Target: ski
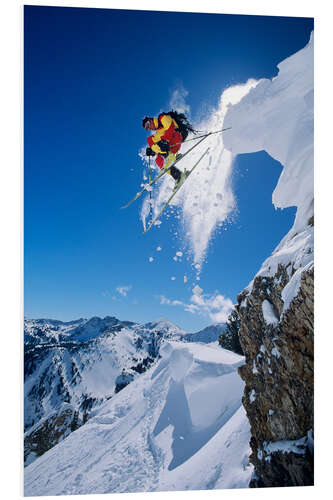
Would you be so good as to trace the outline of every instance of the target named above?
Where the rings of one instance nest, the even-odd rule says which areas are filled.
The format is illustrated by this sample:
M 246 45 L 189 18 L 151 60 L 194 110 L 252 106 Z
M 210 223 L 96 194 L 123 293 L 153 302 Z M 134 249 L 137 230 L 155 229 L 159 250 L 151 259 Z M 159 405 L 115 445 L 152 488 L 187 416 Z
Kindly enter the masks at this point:
M 171 195 L 165 203 L 160 211 L 156 217 L 152 220 L 150 222 L 145 230 L 142 234 L 146 234 L 156 222 L 157 222 L 164 211 L 170 203 L 174 197 L 183 185 L 191 174 L 195 169 L 203 158 L 207 153 L 208 153 L 209 149 L 208 147 L 206 150 L 195 164 L 189 171 L 185 171 L 185 175 L 182 182 L 174 189 L 172 194 Z
M 198 143 L 197 143 L 188 150 L 178 158 L 170 165 L 166 168 L 161 171 L 155 178 L 145 185 L 143 189 L 137 193 L 133 199 L 129 201 L 126 205 L 122 206 L 121 209 L 125 209 L 129 206 L 141 196 L 145 191 L 149 191 L 149 188 L 154 184 L 164 175 L 170 170 L 172 166 L 173 166 L 181 160 L 204 140 L 211 135 L 217 132 L 210 132 L 202 137 Z

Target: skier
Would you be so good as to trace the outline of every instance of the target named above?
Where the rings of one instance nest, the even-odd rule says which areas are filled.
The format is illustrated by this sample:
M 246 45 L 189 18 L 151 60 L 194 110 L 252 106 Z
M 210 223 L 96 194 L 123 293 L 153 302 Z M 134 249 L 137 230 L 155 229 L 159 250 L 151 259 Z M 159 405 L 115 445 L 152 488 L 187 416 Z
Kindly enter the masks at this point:
M 196 133 L 184 114 L 172 111 L 162 113 L 157 117 L 144 117 L 142 121 L 142 126 L 147 130 L 157 131 L 151 136 L 147 140 L 149 147 L 146 148 L 146 155 L 152 157 L 156 156 L 155 162 L 160 169 L 167 168 L 176 160 L 176 154 L 180 150 L 182 142 L 186 139 L 189 131 Z M 176 182 L 176 187 L 183 179 L 186 174 L 174 166 L 172 166 L 168 172 Z
M 142 121 L 142 126 L 147 130 L 152 130 L 156 133 L 149 137 L 147 141 L 149 146 L 146 150 L 147 156 L 152 157 L 157 155 L 156 162 L 161 171 L 153 180 L 149 179 L 149 183 L 121 208 L 127 208 L 147 191 L 151 191 L 151 187 L 166 173 L 170 173 L 176 182 L 172 193 L 166 201 L 157 215 L 153 217 L 144 232 L 147 233 L 157 222 L 164 211 L 187 179 L 194 171 L 208 152 L 210 148 L 208 147 L 190 169 L 182 172 L 174 165 L 181 161 L 210 136 L 231 129 L 231 127 L 225 128 L 221 130 L 209 132 L 203 135 L 189 139 L 189 141 L 200 139 L 183 154 L 176 154 L 179 150 L 182 144 L 186 139 L 189 132 L 196 134 L 198 133 L 188 121 L 185 115 L 172 110 L 167 113 L 162 113 L 156 118 L 146 116 Z

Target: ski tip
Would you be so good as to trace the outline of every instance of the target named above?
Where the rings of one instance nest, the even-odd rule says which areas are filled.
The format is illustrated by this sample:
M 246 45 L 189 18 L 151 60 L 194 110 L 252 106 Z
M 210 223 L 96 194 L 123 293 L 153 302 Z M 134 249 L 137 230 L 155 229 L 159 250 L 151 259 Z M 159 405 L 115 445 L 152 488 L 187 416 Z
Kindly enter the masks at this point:
M 155 220 L 151 222 L 153 223 L 148 224 L 148 226 L 142 233 L 142 234 L 146 234 L 153 226 L 157 226 L 161 224 L 160 223 L 159 221 L 155 219 Z
M 149 223 L 147 227 L 144 228 L 144 231 L 142 231 L 142 234 L 146 234 L 151 228 L 152 226 L 153 225 Z

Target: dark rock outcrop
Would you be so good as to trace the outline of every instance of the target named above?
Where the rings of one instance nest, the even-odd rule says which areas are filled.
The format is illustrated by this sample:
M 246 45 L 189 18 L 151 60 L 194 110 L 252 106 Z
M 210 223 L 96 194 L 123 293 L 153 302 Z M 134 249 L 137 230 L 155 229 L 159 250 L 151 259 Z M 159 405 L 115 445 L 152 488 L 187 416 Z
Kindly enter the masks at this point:
M 64 403 L 60 409 L 51 413 L 48 417 L 43 419 L 35 426 L 26 433 L 24 439 L 24 457 L 25 465 L 27 465 L 37 457 L 42 455 L 47 451 L 67 437 L 70 433 L 79 428 L 82 423 L 78 416 L 78 412 L 69 404 Z
M 314 282 L 313 267 L 309 267 L 302 274 L 297 294 L 285 310 L 281 292 L 290 281 L 295 272 L 291 264 L 286 267 L 280 264 L 274 276 L 257 276 L 254 280 L 251 290 L 244 290 L 238 297 L 237 310 L 241 321 L 239 333 L 240 340 L 247 363 L 239 368 L 240 375 L 246 384 L 244 392 L 243 401 L 250 423 L 252 436 L 250 444 L 252 451 L 250 459 L 256 469 L 251 483 L 252 487 L 313 485 L 313 324 Z

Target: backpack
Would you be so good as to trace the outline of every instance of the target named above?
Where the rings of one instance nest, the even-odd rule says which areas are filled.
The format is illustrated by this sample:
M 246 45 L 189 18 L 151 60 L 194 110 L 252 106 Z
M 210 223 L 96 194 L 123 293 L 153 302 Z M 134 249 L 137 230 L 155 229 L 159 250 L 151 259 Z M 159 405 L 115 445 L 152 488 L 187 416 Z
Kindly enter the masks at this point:
M 178 111 L 171 110 L 171 111 L 161 114 L 166 114 L 171 116 L 176 122 L 178 126 L 178 129 L 183 138 L 183 141 L 185 141 L 187 137 L 189 132 L 196 134 L 197 133 L 196 129 L 195 131 L 185 115 L 182 113 L 176 112 Z

